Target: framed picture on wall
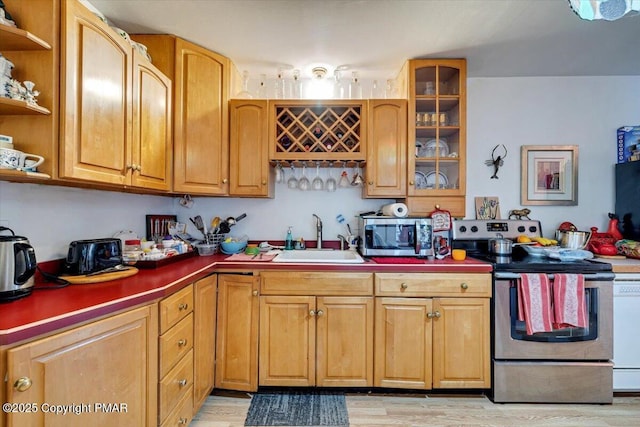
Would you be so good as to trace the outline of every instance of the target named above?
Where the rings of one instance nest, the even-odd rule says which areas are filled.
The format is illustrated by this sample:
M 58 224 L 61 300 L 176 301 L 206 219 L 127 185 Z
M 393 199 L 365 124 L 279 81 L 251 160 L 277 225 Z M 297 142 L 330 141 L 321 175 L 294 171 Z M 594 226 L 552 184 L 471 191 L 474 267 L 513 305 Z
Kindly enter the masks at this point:
M 578 146 L 521 146 L 521 205 L 577 205 L 578 201 Z

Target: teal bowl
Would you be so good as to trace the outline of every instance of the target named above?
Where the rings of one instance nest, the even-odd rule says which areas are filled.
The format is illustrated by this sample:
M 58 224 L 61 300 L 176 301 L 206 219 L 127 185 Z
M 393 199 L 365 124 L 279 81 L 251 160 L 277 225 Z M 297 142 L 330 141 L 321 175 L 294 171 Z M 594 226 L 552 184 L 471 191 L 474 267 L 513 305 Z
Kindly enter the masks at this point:
M 244 251 L 247 245 L 247 240 L 236 241 L 232 241 L 228 242 L 222 241 L 220 244 L 220 248 L 223 254 L 233 254 L 240 253 Z

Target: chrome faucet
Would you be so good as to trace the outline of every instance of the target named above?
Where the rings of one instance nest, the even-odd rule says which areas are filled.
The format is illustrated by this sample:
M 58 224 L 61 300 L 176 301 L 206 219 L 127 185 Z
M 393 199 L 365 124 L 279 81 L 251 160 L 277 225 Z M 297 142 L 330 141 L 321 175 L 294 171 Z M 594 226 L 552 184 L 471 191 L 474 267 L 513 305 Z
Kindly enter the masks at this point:
M 347 238 L 340 234 L 337 235 L 337 236 L 340 242 L 340 250 L 345 250 L 345 248 L 348 244 Z
M 318 249 L 322 249 L 322 228 L 323 226 L 322 221 L 318 215 L 314 214 L 313 215 L 316 219 L 316 232 L 317 241 L 316 248 Z

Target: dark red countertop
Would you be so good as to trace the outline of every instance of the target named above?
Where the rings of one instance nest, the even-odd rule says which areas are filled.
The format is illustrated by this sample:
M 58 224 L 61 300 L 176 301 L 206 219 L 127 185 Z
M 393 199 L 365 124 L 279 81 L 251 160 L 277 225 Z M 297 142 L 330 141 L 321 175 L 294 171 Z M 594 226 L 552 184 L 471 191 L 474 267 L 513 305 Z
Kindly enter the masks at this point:
M 37 281 L 32 295 L 10 302 L 0 303 L 0 345 L 11 344 L 106 315 L 124 309 L 163 298 L 177 291 L 199 279 L 217 271 L 248 271 L 273 270 L 318 271 L 419 272 L 475 273 L 491 272 L 491 265 L 471 258 L 461 261 L 455 261 L 449 258 L 442 260 L 424 261 L 418 264 L 377 263 L 371 260 L 363 264 L 320 264 L 253 262 L 225 262 L 226 254 L 202 257 L 193 257 L 155 269 L 140 269 L 139 273 L 127 278 L 94 284 L 72 285 L 59 289 L 43 290 L 36 289 L 47 284 Z

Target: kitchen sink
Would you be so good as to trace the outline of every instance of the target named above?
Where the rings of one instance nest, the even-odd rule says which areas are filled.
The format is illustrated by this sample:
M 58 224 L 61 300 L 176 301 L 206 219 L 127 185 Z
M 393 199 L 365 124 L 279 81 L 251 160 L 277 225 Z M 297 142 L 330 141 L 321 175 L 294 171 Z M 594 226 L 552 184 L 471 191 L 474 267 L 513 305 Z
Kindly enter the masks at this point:
M 271 262 L 290 263 L 330 263 L 353 264 L 364 263 L 365 261 L 357 252 L 350 250 L 341 251 L 335 250 L 294 250 L 284 251 L 276 256 Z

